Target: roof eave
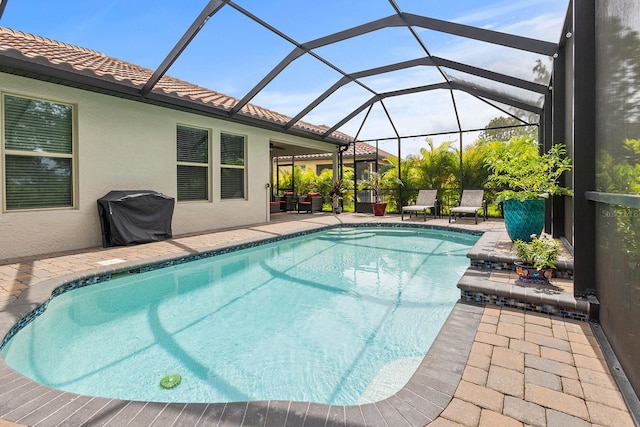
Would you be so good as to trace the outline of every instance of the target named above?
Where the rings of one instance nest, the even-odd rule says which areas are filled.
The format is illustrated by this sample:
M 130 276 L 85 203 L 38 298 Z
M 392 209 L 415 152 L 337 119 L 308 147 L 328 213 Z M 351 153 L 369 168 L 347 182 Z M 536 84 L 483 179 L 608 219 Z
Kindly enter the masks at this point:
M 351 141 L 331 136 L 324 137 L 322 134 L 296 127 L 285 129 L 285 125 L 244 114 L 229 115 L 229 110 L 209 104 L 176 95 L 168 94 L 160 90 L 155 90 L 143 97 L 141 93 L 141 89 L 128 80 L 118 80 L 109 75 L 99 76 L 88 70 L 77 70 L 67 64 L 53 64 L 43 57 L 26 58 L 19 52 L 12 50 L 5 50 L 0 55 L 0 72 L 34 79 L 134 101 L 207 116 L 296 136 L 340 146 L 348 145 Z

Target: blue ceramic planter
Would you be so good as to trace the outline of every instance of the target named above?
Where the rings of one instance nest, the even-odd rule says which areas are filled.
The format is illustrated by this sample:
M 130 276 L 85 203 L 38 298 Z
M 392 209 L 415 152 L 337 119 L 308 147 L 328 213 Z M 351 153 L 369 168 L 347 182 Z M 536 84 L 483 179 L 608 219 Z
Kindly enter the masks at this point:
M 522 202 L 515 199 L 504 200 L 504 212 L 505 226 L 508 234 L 512 241 L 519 240 L 530 242 L 532 234 L 540 235 L 544 228 L 545 210 L 545 199 L 528 199 Z

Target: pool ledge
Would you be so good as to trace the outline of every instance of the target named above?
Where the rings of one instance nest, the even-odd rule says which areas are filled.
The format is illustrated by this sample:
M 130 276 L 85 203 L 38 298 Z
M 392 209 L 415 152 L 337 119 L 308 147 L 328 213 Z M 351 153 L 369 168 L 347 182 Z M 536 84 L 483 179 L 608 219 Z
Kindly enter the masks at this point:
M 568 319 L 587 321 L 597 321 L 599 305 L 595 297 L 581 298 L 556 285 L 553 281 L 572 280 L 573 274 L 573 261 L 569 256 L 563 255 L 556 264 L 557 268 L 550 285 L 534 284 L 524 284 L 513 278 L 500 280 L 494 278 L 495 272 L 508 273 L 513 271 L 516 258 L 511 250 L 505 250 L 505 247 L 512 247 L 511 242 L 504 241 L 504 233 L 492 232 L 486 232 L 467 254 L 471 265 L 460 280 L 457 286 L 461 291 L 461 298 L 466 301 L 475 303 L 511 307 L 519 309 L 557 316 Z

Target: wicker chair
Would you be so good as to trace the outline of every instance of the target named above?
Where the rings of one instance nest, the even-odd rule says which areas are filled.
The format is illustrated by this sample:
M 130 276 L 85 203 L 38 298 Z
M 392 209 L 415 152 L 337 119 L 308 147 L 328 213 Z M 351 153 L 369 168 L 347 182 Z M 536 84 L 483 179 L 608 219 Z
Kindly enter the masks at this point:
M 309 192 L 306 197 L 302 198 L 298 201 L 298 213 L 305 212 L 311 213 L 318 212 L 322 211 L 322 197 L 320 193 L 313 193 Z
M 285 192 L 280 198 L 280 210 L 283 211 L 291 211 L 295 209 L 295 201 L 296 197 L 294 193 L 292 192 Z

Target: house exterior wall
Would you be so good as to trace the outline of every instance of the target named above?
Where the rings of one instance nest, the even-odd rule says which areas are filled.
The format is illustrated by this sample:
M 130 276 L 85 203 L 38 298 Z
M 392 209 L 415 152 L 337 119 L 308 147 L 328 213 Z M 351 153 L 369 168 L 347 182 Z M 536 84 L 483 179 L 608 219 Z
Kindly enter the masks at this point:
M 330 170 L 332 168 L 333 160 L 331 157 L 326 159 L 318 160 L 295 160 L 295 165 L 308 169 L 312 169 L 315 173 L 319 173 L 317 171 L 318 165 L 328 166 Z
M 333 163 L 333 159 L 334 158 L 330 157 L 326 159 L 315 159 L 311 160 L 302 158 L 298 159 L 299 158 L 294 158 L 294 163 L 296 167 L 300 167 L 306 169 L 310 169 L 316 172 L 317 166 L 320 165 L 329 165 L 330 170 Z M 285 163 L 290 164 L 290 158 L 286 158 L 279 163 L 284 165 Z M 275 165 L 275 159 L 274 162 Z
M 15 211 L 1 210 L 0 215 L 0 260 L 53 252 L 101 246 L 101 233 L 96 200 L 112 190 L 154 190 L 175 198 L 177 193 L 176 128 L 178 124 L 209 129 L 211 137 L 210 152 L 210 201 L 188 202 L 176 202 L 172 226 L 173 236 L 182 234 L 264 222 L 269 218 L 268 204 L 271 161 L 269 143 L 272 138 L 307 147 L 320 147 L 325 151 L 332 148 L 329 144 L 236 123 L 151 105 L 21 77 L 0 73 L 0 91 L 20 96 L 74 105 L 76 114 L 75 179 L 77 194 L 75 208 Z M 247 189 L 245 199 L 220 200 L 220 132 L 244 135 L 246 139 L 246 175 Z M 5 185 L 5 172 L 3 159 L 0 180 L 3 189 Z M 0 196 L 3 207 L 4 190 Z

